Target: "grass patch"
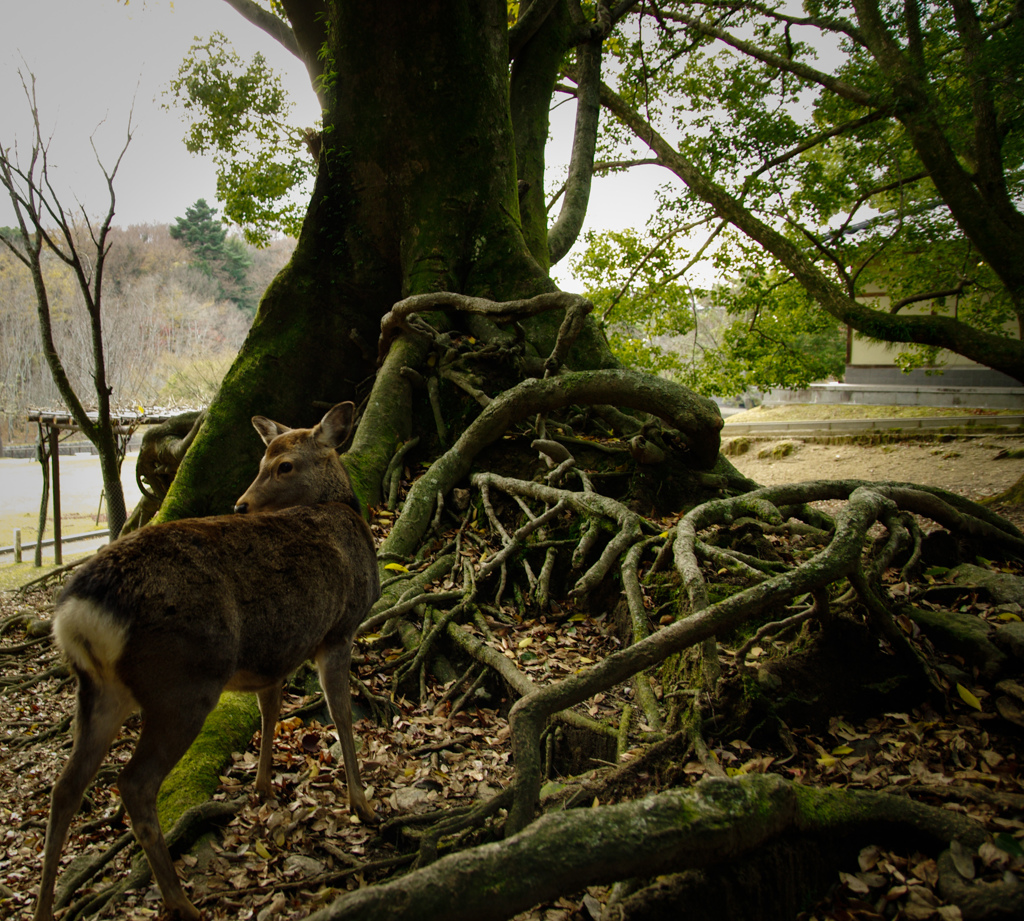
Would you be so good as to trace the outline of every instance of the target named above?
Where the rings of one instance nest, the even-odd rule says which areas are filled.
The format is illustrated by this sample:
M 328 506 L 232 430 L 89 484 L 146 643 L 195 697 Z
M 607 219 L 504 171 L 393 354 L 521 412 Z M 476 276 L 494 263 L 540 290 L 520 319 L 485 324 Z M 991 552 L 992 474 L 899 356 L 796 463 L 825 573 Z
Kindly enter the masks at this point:
M 797 444 L 791 441 L 784 441 L 770 445 L 759 450 L 757 456 L 759 459 L 772 460 L 778 460 L 788 456 L 796 452 L 798 448 Z
M 0 591 L 13 591 L 19 589 L 27 583 L 41 577 L 59 567 L 53 564 L 52 559 L 40 567 L 35 567 L 32 561 L 34 551 L 25 551 L 24 556 L 25 561 L 19 564 L 9 563 L 0 563 Z M 63 555 L 64 565 L 84 557 L 91 556 L 93 552 L 69 553 L 65 551 Z

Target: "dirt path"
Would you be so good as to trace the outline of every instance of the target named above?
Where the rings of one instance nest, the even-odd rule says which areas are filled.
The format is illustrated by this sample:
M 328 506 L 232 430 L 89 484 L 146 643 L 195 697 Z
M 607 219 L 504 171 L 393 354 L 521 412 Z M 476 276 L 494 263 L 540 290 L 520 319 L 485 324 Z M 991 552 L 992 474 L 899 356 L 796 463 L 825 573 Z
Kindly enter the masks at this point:
M 910 482 L 940 487 L 977 500 L 1003 492 L 1024 475 L 1024 460 L 999 457 L 1001 451 L 1024 448 L 1024 436 L 992 436 L 939 443 L 900 443 L 866 446 L 849 444 L 829 445 L 809 443 L 796 438 L 781 438 L 768 442 L 752 442 L 748 453 L 729 458 L 743 474 L 764 485 L 819 479 L 838 479 L 853 478 Z M 1024 525 L 1024 510 L 1017 512 L 1000 509 L 1019 526 Z M 771 456 L 771 450 L 785 444 L 793 445 L 793 452 L 785 456 Z

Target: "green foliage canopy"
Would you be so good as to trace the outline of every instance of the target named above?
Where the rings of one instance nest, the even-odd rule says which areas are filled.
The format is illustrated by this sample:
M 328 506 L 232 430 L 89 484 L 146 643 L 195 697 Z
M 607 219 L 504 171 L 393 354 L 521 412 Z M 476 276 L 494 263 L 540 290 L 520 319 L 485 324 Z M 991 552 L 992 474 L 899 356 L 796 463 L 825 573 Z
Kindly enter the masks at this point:
M 218 32 L 205 41 L 192 46 L 169 90 L 191 121 L 185 140 L 186 148 L 194 154 L 211 154 L 217 168 L 217 197 L 224 205 L 225 217 L 242 228 L 245 238 L 254 245 L 266 245 L 276 231 L 296 238 L 301 228 L 310 181 L 316 170 L 307 148 L 313 132 L 300 130 L 287 123 L 292 106 L 279 80 L 260 53 L 246 65 L 223 34 Z
M 749 390 L 764 391 L 780 387 L 801 389 L 816 381 L 841 377 L 845 366 L 846 334 L 832 317 L 818 308 L 803 288 L 788 274 L 769 264 L 762 256 L 760 268 L 731 285 L 720 285 L 706 293 L 707 312 L 723 317 L 716 348 L 703 350 L 698 360 L 691 363 L 680 376 L 683 383 L 699 392 L 727 397 L 738 396 Z
M 763 390 L 778 387 L 802 388 L 811 382 L 843 374 L 846 351 L 846 332 L 831 316 L 817 308 L 804 289 L 752 242 L 736 237 L 715 253 L 715 270 L 724 281 L 704 288 L 686 282 L 686 237 L 672 226 L 655 237 L 631 231 L 586 234 L 584 251 L 572 261 L 576 276 L 583 281 L 605 327 L 613 351 L 626 365 L 668 375 L 700 393 L 734 398 L 750 389 Z
M 877 338 L 908 343 L 904 366 L 933 361 L 940 346 L 1019 376 L 1023 361 L 1019 340 L 1024 323 L 1024 31 L 1024 10 L 1007 0 L 899 4 L 808 0 L 801 11 L 792 4 L 684 0 L 662 3 L 620 28 L 606 50 L 615 60 L 618 92 L 606 88 L 601 99 L 617 118 L 606 130 L 602 152 L 616 167 L 647 154 L 647 148 L 684 183 L 669 187 L 652 223 L 706 228 L 715 268 L 749 259 L 749 251 L 721 229 L 731 222 L 769 252 L 835 319 Z M 883 290 L 890 305 L 871 306 L 863 297 Z
M 614 352 L 626 364 L 656 372 L 681 370 L 682 362 L 676 353 L 659 339 L 682 336 L 694 329 L 695 319 L 690 290 L 673 278 L 674 261 L 679 257 L 671 232 L 667 233 L 661 246 L 652 246 L 634 230 L 625 232 L 589 233 L 585 236 L 586 257 L 572 261 L 576 276 L 584 283 Z

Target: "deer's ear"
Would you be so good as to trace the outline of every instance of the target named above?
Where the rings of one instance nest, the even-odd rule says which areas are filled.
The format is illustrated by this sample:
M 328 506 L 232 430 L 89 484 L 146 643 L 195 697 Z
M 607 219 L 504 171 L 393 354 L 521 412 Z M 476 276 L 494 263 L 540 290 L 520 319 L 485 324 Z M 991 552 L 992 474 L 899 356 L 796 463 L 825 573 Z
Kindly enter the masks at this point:
M 344 402 L 336 405 L 329 410 L 314 429 L 314 436 L 321 445 L 338 449 L 342 448 L 350 438 L 354 427 L 355 413 L 355 405 L 351 402 Z
M 252 424 L 266 445 L 269 445 L 274 438 L 290 430 L 289 428 L 273 421 L 263 416 L 258 415 L 251 418 Z

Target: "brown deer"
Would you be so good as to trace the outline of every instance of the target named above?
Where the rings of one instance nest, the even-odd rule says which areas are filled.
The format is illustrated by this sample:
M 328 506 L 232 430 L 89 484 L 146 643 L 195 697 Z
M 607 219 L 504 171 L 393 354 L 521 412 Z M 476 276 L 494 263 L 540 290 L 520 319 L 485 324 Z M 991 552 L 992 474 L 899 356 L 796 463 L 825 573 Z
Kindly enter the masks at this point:
M 143 726 L 135 751 L 118 779 L 120 794 L 169 910 L 191 920 L 201 917 L 182 889 L 157 818 L 156 798 L 163 779 L 186 752 L 224 689 L 257 692 L 262 720 L 262 735 L 255 787 L 261 796 L 270 795 L 273 733 L 280 709 L 283 679 L 308 658 L 315 659 L 325 697 L 341 743 L 351 808 L 367 821 L 376 821 L 360 783 L 353 731 L 348 680 L 354 635 L 380 590 L 373 538 L 357 507 L 348 475 L 337 454 L 353 428 L 354 405 L 346 402 L 333 407 L 313 429 L 290 429 L 258 415 L 251 421 L 268 446 L 257 477 L 235 506 L 236 515 L 184 520 L 145 527 L 105 547 L 68 582 L 55 614 L 54 634 L 79 682 L 72 754 L 53 789 L 36 914 L 37 921 L 51 920 L 59 858 L 72 818 L 120 727 L 131 711 L 142 710 Z

